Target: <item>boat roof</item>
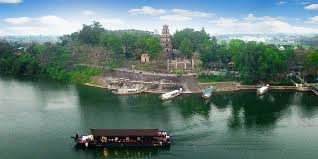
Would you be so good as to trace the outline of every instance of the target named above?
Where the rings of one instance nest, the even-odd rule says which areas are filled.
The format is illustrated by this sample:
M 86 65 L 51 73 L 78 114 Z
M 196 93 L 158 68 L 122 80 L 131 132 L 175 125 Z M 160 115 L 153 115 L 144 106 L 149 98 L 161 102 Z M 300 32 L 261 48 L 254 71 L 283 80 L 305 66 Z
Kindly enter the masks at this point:
M 178 93 L 180 91 L 178 90 L 173 90 L 175 91 L 168 92 L 163 95 L 171 95 L 175 93 Z
M 129 137 L 130 136 L 156 136 L 158 134 L 159 130 L 160 129 L 91 129 L 91 132 L 93 136 L 105 136 L 112 137 L 125 136 Z

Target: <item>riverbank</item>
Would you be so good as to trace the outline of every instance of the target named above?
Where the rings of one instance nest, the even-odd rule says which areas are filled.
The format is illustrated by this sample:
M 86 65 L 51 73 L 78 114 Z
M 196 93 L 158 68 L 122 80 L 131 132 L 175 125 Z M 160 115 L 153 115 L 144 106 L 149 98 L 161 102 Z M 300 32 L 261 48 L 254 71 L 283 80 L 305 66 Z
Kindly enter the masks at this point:
M 169 74 L 169 76 L 165 76 L 164 74 L 159 74 L 147 72 L 137 71 L 115 70 L 116 71 L 109 72 L 99 76 L 94 77 L 89 83 L 85 83 L 85 85 L 89 86 L 102 88 L 114 90 L 124 87 L 129 88 L 134 88 L 142 86 L 147 88 L 146 93 L 165 93 L 182 87 L 184 91 L 181 93 L 188 94 L 196 94 L 200 93 L 209 86 L 214 86 L 217 93 L 225 92 L 229 92 L 243 90 L 255 90 L 263 85 L 243 85 L 237 82 L 217 82 L 203 83 L 199 83 L 193 75 L 189 76 L 179 77 L 173 74 Z M 284 90 L 307 91 L 311 91 L 309 87 L 283 86 L 270 86 L 270 89 L 275 90 Z
M 216 91 L 214 92 L 227 92 L 243 90 L 256 90 L 256 89 L 261 87 L 263 85 L 243 85 L 237 82 L 213 82 L 209 83 L 200 83 L 200 85 L 204 88 L 209 87 L 207 86 L 212 86 L 216 87 Z M 306 91 L 310 91 L 310 87 L 305 87 L 287 86 L 270 86 L 269 89 L 276 90 L 292 90 L 306 92 Z

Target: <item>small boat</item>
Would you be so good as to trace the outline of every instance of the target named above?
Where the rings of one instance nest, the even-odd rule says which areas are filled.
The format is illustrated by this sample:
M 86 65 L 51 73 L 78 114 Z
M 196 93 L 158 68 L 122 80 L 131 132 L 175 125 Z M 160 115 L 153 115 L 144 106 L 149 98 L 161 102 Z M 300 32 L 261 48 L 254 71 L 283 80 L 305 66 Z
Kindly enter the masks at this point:
M 118 89 L 115 91 L 111 91 L 115 94 L 122 95 L 137 94 L 143 93 L 145 90 L 145 88 L 122 88 Z
M 165 131 L 161 131 L 158 129 L 91 129 L 91 134 L 87 135 L 79 136 L 78 134 L 72 137 L 79 146 L 86 147 L 100 147 L 109 148 L 138 147 L 169 147 L 171 143 L 170 142 L 170 135 Z
M 182 91 L 182 88 L 178 89 L 180 90 L 176 90 L 162 94 L 160 97 L 161 100 L 168 100 L 176 97 L 180 95 Z
M 211 86 L 209 86 L 209 87 L 205 89 L 202 93 L 202 97 L 205 99 L 207 99 L 211 97 L 213 92 L 214 90 L 215 92 L 215 87 Z
M 259 88 L 258 88 L 256 92 L 257 92 L 257 95 L 262 95 L 266 93 L 267 93 L 267 92 L 269 89 L 269 84 L 265 85 L 267 86 L 263 86 Z

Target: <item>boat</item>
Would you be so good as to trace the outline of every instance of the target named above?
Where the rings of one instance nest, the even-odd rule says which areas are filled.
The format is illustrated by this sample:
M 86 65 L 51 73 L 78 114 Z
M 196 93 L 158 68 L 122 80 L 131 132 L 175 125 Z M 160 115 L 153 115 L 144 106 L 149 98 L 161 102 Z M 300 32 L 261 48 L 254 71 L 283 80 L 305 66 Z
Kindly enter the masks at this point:
M 213 91 L 215 91 L 215 87 L 211 86 L 209 86 L 209 87 L 205 89 L 202 93 L 202 97 L 205 99 L 209 99 L 212 95 Z
M 168 100 L 176 97 L 180 95 L 182 91 L 182 88 L 178 89 L 180 90 L 176 90 L 162 94 L 160 97 L 161 100 Z
M 269 89 L 269 84 L 265 85 L 267 86 L 263 86 L 259 88 L 258 88 L 256 92 L 257 92 L 257 95 L 262 95 L 266 93 L 267 93 L 267 92 Z
M 112 148 L 135 147 L 169 147 L 171 143 L 170 142 L 170 135 L 166 131 L 162 131 L 158 129 L 91 129 L 91 134 L 87 135 L 80 136 L 77 134 L 72 137 L 78 146 L 87 147 L 93 147 Z
M 141 87 L 143 88 L 122 88 L 115 90 L 117 91 L 111 91 L 115 94 L 122 95 L 137 94 L 143 93 L 145 90 L 145 88 Z

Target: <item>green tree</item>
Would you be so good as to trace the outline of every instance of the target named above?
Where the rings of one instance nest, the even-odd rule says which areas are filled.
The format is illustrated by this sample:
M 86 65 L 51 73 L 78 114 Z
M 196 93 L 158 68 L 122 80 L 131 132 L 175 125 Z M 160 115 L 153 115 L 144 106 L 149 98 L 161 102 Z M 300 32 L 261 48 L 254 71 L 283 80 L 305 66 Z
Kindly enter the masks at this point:
M 158 38 L 150 37 L 146 38 L 145 41 L 146 49 L 152 59 L 156 58 L 159 52 L 160 53 L 162 51 L 162 47 L 160 46 L 160 42 Z
M 305 60 L 305 69 L 307 70 L 308 74 L 313 75 L 318 75 L 318 50 L 316 50 L 308 54 Z
M 185 39 L 181 42 L 180 49 L 181 52 L 184 57 L 189 58 L 192 56 L 193 50 L 192 45 L 190 39 L 186 39 L 188 38 Z

